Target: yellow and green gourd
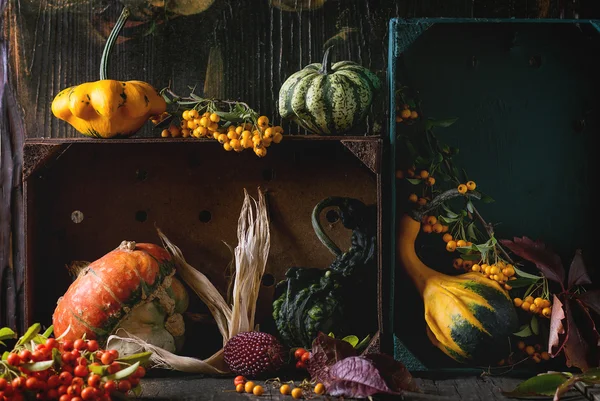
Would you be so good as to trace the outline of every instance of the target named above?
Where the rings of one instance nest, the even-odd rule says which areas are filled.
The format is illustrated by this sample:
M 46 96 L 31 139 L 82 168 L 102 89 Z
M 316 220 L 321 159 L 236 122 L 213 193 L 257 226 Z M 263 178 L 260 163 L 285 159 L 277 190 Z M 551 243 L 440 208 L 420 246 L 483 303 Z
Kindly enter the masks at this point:
M 419 258 L 415 251 L 415 241 L 420 230 L 421 223 L 408 215 L 403 215 L 399 221 L 397 235 L 397 260 L 406 271 L 414 283 L 424 303 L 428 337 L 433 344 L 450 357 L 459 362 L 473 364 L 481 364 L 496 363 L 509 352 L 508 337 L 516 330 L 518 323 L 516 312 L 511 300 L 508 295 L 498 283 L 475 272 L 452 276 L 440 273 L 425 265 Z
M 160 115 L 166 111 L 166 102 L 154 87 L 144 81 L 122 81 L 106 79 L 108 55 L 120 31 L 129 15 L 129 10 L 125 8 L 107 40 L 101 60 L 99 81 L 85 83 L 67 88 L 59 92 L 53 100 L 51 108 L 54 116 L 69 123 L 78 131 L 87 136 L 99 138 L 127 137 L 136 133 L 148 120 L 152 116 Z

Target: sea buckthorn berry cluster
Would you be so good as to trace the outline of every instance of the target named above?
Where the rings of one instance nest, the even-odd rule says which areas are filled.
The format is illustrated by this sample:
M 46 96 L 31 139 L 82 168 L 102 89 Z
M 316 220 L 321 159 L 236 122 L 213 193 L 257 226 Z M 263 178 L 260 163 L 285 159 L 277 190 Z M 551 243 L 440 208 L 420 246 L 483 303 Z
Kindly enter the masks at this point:
M 552 314 L 552 303 L 547 299 L 540 297 L 533 298 L 530 294 L 523 299 L 519 298 L 513 298 L 514 306 L 532 314 L 536 314 L 548 318 L 550 318 Z
M 461 194 L 465 194 L 469 191 L 474 191 L 476 188 L 476 183 L 473 181 L 469 181 L 465 184 L 459 184 L 457 188 L 458 192 Z
M 431 233 L 440 234 L 445 233 L 449 230 L 449 226 L 445 225 L 441 223 L 436 216 L 430 215 L 425 215 L 422 220 L 422 224 L 421 228 L 424 233 Z
M 510 281 L 516 279 L 514 266 L 501 260 L 500 260 L 495 263 L 489 264 L 481 262 L 482 263 L 473 264 L 471 267 L 471 271 L 480 272 L 486 277 L 496 281 L 503 286 L 506 291 L 513 289 L 508 283 Z
M 119 353 L 115 350 L 102 350 L 96 340 L 76 339 L 75 341 L 60 340 L 35 334 L 26 341 L 19 341 L 13 350 L 8 353 L 6 360 L 0 361 L 0 401 L 31 399 L 69 401 L 108 401 L 121 398 L 139 386 L 140 380 L 146 373 L 145 368 L 137 362 L 133 364 L 119 359 Z
M 416 120 L 419 116 L 416 110 L 411 110 L 409 104 L 405 104 L 396 106 L 396 116 L 395 121 L 398 123 L 403 123 L 401 122 L 408 123 L 412 120 Z
M 259 116 L 255 122 L 246 122 L 239 125 L 229 124 L 231 123 L 221 124 L 223 121 L 217 112 L 212 112 L 206 111 L 201 116 L 196 109 L 182 111 L 180 127 L 171 125 L 160 133 L 162 137 L 182 137 L 207 138 L 217 140 L 223 147 L 227 151 L 233 151 L 240 152 L 246 149 L 252 149 L 257 156 L 262 157 L 266 156 L 268 147 L 273 143 L 278 144 L 283 140 L 283 135 L 284 129 L 280 126 L 271 126 L 267 116 Z

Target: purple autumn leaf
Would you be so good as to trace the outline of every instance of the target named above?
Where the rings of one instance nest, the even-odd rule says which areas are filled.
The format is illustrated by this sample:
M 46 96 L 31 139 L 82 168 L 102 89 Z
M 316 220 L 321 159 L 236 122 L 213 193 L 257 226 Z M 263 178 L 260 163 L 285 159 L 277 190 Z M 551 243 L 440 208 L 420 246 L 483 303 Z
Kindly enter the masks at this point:
M 378 353 L 366 355 L 365 357 L 372 362 L 390 389 L 398 392 L 403 390 L 407 391 L 416 392 L 420 391 L 417 385 L 409 371 L 401 362 L 396 360 L 390 356 L 385 354 Z
M 564 346 L 564 351 L 566 359 L 566 365 L 570 367 L 574 366 L 580 369 L 584 372 L 590 368 L 590 363 L 589 358 L 592 351 L 584 334 L 577 325 L 574 313 L 574 307 L 577 307 L 577 301 L 566 300 L 564 305 L 568 324 L 568 334 Z M 593 347 L 597 348 L 597 340 Z
M 566 331 L 563 325 L 563 320 L 566 317 L 562 302 L 560 300 L 556 295 L 553 295 L 553 302 L 551 319 L 550 324 L 550 330 L 548 342 L 548 354 L 555 356 L 560 352 L 564 346 L 565 342 L 565 337 Z M 554 352 L 553 349 L 557 349 Z M 562 336 L 562 343 L 561 341 L 561 337 Z
M 570 289 L 576 285 L 580 285 L 591 284 L 591 279 L 587 273 L 585 265 L 583 259 L 581 249 L 577 249 L 575 254 L 570 267 L 568 277 L 568 288 Z
M 550 249 L 546 248 L 545 244 L 540 241 L 534 241 L 526 237 L 519 238 L 515 236 L 514 241 L 506 240 L 500 240 L 499 242 L 508 248 L 518 256 L 535 264 L 540 271 L 545 275 L 547 279 L 554 281 L 564 287 L 565 272 L 560 257 Z
M 595 290 L 591 291 L 587 291 L 576 295 L 576 298 L 580 300 L 586 307 L 594 311 L 595 313 L 600 315 L 600 290 Z
M 327 387 L 331 380 L 329 371 L 331 366 L 349 356 L 356 356 L 357 352 L 353 346 L 348 342 L 330 337 L 320 332 L 312 343 L 311 356 L 308 361 L 307 368 L 312 380 L 323 383 Z
M 399 392 L 391 390 L 386 383 L 372 361 L 364 357 L 355 356 L 343 359 L 330 367 L 329 372 L 331 381 L 327 387 L 327 393 L 332 396 L 340 396 L 356 398 L 365 398 L 378 393 L 399 394 Z

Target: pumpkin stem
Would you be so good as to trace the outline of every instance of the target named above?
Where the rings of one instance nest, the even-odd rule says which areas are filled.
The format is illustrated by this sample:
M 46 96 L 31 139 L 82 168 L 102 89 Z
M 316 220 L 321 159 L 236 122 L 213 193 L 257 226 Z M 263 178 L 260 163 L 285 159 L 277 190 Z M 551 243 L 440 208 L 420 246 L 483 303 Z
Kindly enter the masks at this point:
M 320 69 L 319 68 L 319 73 L 323 75 L 327 75 L 331 73 L 332 71 L 332 65 L 330 57 L 330 52 L 333 47 L 334 46 L 329 46 L 326 50 L 324 54 L 322 65 Z
M 107 79 L 107 71 L 108 59 L 113 46 L 118 36 L 126 21 L 130 15 L 130 11 L 128 7 L 124 7 L 106 42 L 101 58 L 100 67 L 100 80 L 104 80 Z
M 123 240 L 125 241 L 122 241 L 118 248 L 120 250 L 127 250 L 131 251 L 135 250 L 136 246 L 136 242 L 134 241 L 129 241 Z

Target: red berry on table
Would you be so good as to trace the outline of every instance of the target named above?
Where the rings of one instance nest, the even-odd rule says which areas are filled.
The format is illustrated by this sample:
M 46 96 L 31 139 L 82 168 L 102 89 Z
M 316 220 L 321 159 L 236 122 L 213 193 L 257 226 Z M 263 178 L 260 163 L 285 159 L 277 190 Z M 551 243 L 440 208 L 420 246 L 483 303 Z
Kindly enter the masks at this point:
M 306 352 L 301 356 L 300 361 L 301 361 L 305 363 L 309 360 L 311 355 L 310 352 Z
M 296 367 L 298 369 L 306 369 L 306 363 L 300 360 L 298 362 L 297 360 Z
M 307 351 L 303 348 L 299 348 L 295 350 L 294 355 L 297 360 L 301 358 L 303 354 L 305 354 Z

